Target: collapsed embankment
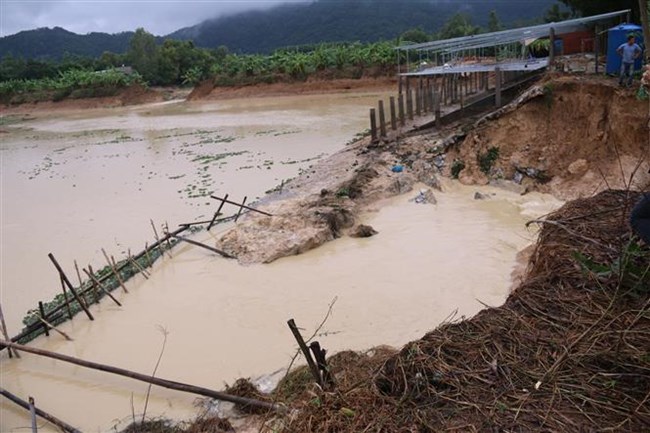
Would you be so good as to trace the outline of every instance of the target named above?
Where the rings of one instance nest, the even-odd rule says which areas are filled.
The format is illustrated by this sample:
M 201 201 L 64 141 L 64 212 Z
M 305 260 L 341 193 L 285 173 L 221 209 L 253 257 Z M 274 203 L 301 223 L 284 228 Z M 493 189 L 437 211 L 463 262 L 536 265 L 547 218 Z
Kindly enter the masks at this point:
M 650 161 L 650 139 L 648 127 L 649 106 L 647 102 L 636 99 L 633 91 L 619 88 L 614 80 L 585 77 L 565 77 L 548 78 L 536 86 L 538 91 L 532 93 L 533 97 L 514 109 L 493 120 L 482 122 L 468 134 L 466 138 L 448 153 L 456 168 L 456 174 L 461 182 L 469 184 L 485 184 L 496 178 L 511 180 L 533 189 L 551 193 L 563 199 L 570 199 L 594 193 L 608 187 L 623 188 L 637 170 L 633 186 L 641 188 L 650 183 L 650 178 L 647 174 Z
M 648 137 L 648 104 L 636 100 L 632 92 L 618 89 L 608 80 L 568 76 L 544 79 L 508 106 L 482 117 L 461 120 L 443 128 L 372 145 L 369 138 L 362 139 L 324 160 L 265 199 L 261 205 L 275 215 L 273 219 L 252 215 L 217 240 L 218 247 L 230 253 L 244 263 L 270 262 L 282 257 L 306 251 L 353 230 L 360 212 L 379 199 L 410 191 L 417 181 L 439 190 L 438 177 L 445 175 L 459 178 L 464 183 L 504 185 L 524 193 L 534 190 L 551 193 L 565 200 L 587 196 L 608 188 L 627 187 L 640 190 L 650 184 L 650 141 Z M 390 171 L 396 163 L 405 169 L 398 173 Z

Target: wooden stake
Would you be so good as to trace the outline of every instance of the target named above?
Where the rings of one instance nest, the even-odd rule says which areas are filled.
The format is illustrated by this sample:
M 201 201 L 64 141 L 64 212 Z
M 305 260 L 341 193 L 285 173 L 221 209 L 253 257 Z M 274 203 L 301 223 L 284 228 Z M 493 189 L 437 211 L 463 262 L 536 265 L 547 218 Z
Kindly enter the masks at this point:
M 376 143 L 378 140 L 376 117 L 375 109 L 371 108 L 369 114 L 370 112 L 370 125 L 371 139 L 371 143 Z
M 391 96 L 389 99 L 391 128 L 393 131 L 397 130 L 396 106 L 396 104 L 395 97 Z
M 135 261 L 131 255 L 130 250 L 129 248 L 128 252 L 127 257 L 129 261 L 144 277 L 144 278 L 148 280 L 149 278 L 147 271 L 140 266 L 137 261 Z
M 312 357 L 310 352 L 307 346 L 294 321 L 294 319 L 290 319 L 287 323 L 297 342 L 302 352 L 305 357 L 310 370 L 317 384 L 323 388 L 323 381 L 318 368 Z
M 87 307 L 83 303 L 72 285 L 62 269 L 59 264 L 54 257 L 52 253 L 49 253 L 48 256 L 56 268 L 71 292 L 76 300 L 84 311 L 90 320 L 94 320 L 94 318 Z
M 0 303 L 0 325 L 2 334 L 6 340 L 10 340 L 9 335 L 8 337 L 8 332 L 5 321 L 4 316 L 1 305 Z M 9 357 L 12 358 L 14 353 L 15 353 L 16 357 L 20 359 L 20 354 L 16 351 L 12 349 L 8 349 Z
M 406 126 L 405 125 L 405 115 L 404 100 L 404 96 L 403 94 L 399 94 L 398 99 L 398 109 L 400 125 L 402 127 Z
M 282 413 L 287 411 L 283 406 L 268 402 L 233 395 L 205 388 L 174 381 L 154 377 L 149 374 L 142 374 L 117 367 L 110 366 L 80 359 L 65 355 L 41 349 L 21 345 L 8 341 L 0 340 L 0 344 L 13 348 L 37 355 L 59 360 L 87 368 L 115 374 L 170 389 L 191 393 L 229 402 L 244 406 L 252 406 Z
M 378 103 L 379 126 L 380 130 L 380 134 L 381 138 L 386 137 L 386 120 L 385 115 L 384 104 L 383 100 L 379 100 Z
M 83 282 L 80 273 L 78 265 L 76 261 L 77 260 L 73 260 L 74 264 L 77 277 L 78 277 L 79 285 L 79 289 L 82 290 L 83 286 Z M 82 294 L 82 298 L 87 306 L 90 305 L 87 298 L 87 294 L 88 290 L 86 290 L 86 292 Z M 70 310 L 69 305 L 67 305 L 69 318 L 71 319 L 72 317 Z M 96 297 L 95 299 L 95 304 L 96 302 Z
M 104 249 L 102 248 L 101 250 L 108 264 L 119 283 L 125 293 L 128 293 L 128 290 L 127 290 L 123 281 L 117 270 L 116 264 L 115 263 L 113 259 L 112 261 L 112 255 L 109 259 L 109 257 Z
M 45 316 L 44 307 L 42 301 L 38 301 L 38 308 L 40 313 L 40 317 L 42 318 L 43 327 L 45 335 L 49 337 L 49 326 L 48 326 L 46 321 L 45 320 L 46 314 Z
M 239 217 L 240 217 L 241 213 L 244 208 L 244 206 L 247 200 L 247 196 L 245 196 L 242 202 L 235 218 L 234 220 L 236 223 Z
M 36 413 L 35 402 L 33 397 L 29 396 L 28 401 L 29 408 L 31 421 L 31 425 L 32 433 L 37 433 L 38 429 L 37 426 Z
M 502 80 L 502 76 L 500 67 L 496 67 L 495 70 L 495 105 L 497 108 L 501 107 L 501 102 Z
M 207 230 L 209 231 L 214 224 L 222 209 L 229 195 L 230 194 L 226 194 L 220 204 L 218 208 L 208 226 Z
M 73 341 L 73 339 L 68 335 L 64 332 L 58 329 L 51 323 L 44 319 L 41 315 L 37 314 L 33 315 L 42 323 L 45 325 L 46 329 L 49 327 L 50 328 L 61 335 L 62 336 L 67 340 L 69 341 Z M 46 331 L 46 336 L 49 335 Z
M 334 377 L 332 376 L 326 361 L 326 350 L 321 348 L 319 342 L 315 341 L 310 344 L 309 347 L 313 353 L 317 363 L 317 365 L 321 373 L 323 378 L 324 384 L 330 388 L 334 388 L 335 384 Z
M 203 248 L 221 255 L 222 256 L 226 258 L 229 258 L 234 259 L 235 257 L 223 251 L 218 249 L 190 239 L 176 235 L 173 235 L 173 237 L 181 241 L 183 241 L 193 245 L 198 246 Z
M 31 404 L 21 399 L 3 388 L 0 388 L 0 395 L 2 395 L 11 401 L 27 410 L 31 410 L 31 407 L 34 406 L 35 414 L 51 423 L 56 426 L 60 428 L 67 433 L 81 433 L 81 431 L 73 427 L 44 411 L 38 408 L 33 405 L 33 399 L 31 399 Z
M 148 243 L 145 243 L 145 247 L 144 251 L 148 262 L 148 266 L 151 267 L 153 264 L 153 262 L 151 258 L 149 250 Z
M 217 197 L 211 194 L 210 198 L 217 200 L 218 200 L 237 206 L 242 207 L 247 210 L 262 214 L 263 215 L 272 217 L 273 215 L 272 214 L 258 209 L 243 205 L 244 204 L 237 203 L 226 199 L 227 196 L 224 198 Z
M 153 220 L 150 220 L 151 225 L 153 229 L 155 238 L 156 240 L 156 244 L 161 252 L 161 256 L 164 256 L 165 251 L 162 245 L 161 241 L 159 237 L 154 223 Z M 171 253 L 168 252 L 169 257 L 171 258 Z
M 114 298 L 110 292 L 94 275 L 92 267 L 88 264 L 88 270 L 84 269 L 83 270 L 83 271 L 93 282 L 95 286 L 100 288 L 103 292 L 119 306 L 123 306 L 122 305 L 117 299 Z

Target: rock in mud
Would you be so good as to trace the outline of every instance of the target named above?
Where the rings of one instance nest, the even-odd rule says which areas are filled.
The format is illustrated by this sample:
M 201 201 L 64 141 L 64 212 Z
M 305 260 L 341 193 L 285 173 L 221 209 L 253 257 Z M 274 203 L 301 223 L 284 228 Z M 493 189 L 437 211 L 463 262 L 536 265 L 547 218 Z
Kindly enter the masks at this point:
M 412 201 L 419 204 L 437 204 L 437 200 L 435 197 L 434 192 L 429 189 L 425 190 L 421 190 L 419 193 Z
M 389 193 L 397 195 L 412 191 L 415 180 L 414 176 L 410 175 L 411 174 L 400 173 L 389 185 L 387 189 Z
M 584 174 L 588 171 L 589 167 L 589 166 L 588 162 L 584 159 L 577 159 L 568 166 L 568 172 L 572 175 L 576 176 L 580 176 Z
M 521 172 L 517 171 L 516 171 L 513 177 L 513 182 L 515 182 L 517 184 L 521 184 L 523 180 L 524 176 Z
M 488 199 L 491 197 L 487 194 L 484 194 L 480 192 L 476 191 L 478 192 L 475 192 L 474 199 L 477 200 L 483 200 Z
M 351 237 L 360 238 L 365 238 L 370 237 L 378 233 L 374 228 L 368 225 L 365 225 L 361 224 L 355 228 L 350 235 Z
M 439 191 L 443 191 L 439 180 L 437 176 L 439 169 L 430 163 L 422 160 L 417 160 L 419 161 L 414 162 L 412 168 L 413 172 L 417 179 L 419 181 Z

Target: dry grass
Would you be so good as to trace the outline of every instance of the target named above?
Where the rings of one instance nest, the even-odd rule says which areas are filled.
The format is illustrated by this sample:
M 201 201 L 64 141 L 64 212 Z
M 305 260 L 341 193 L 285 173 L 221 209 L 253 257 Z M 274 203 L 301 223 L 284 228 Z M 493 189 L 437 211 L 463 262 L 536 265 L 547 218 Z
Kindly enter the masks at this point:
M 424 432 L 457 431 L 469 432 L 580 431 L 649 431 L 650 424 L 650 248 L 640 245 L 630 232 L 628 214 L 639 194 L 622 191 L 606 191 L 592 198 L 573 201 L 540 222 L 542 231 L 524 283 L 511 295 L 502 307 L 486 309 L 470 320 L 444 324 L 421 339 L 406 345 L 397 355 L 347 359 L 343 370 L 337 373 L 338 391 L 331 393 L 305 387 L 302 397 L 291 405 L 298 413 L 284 421 L 288 432 Z

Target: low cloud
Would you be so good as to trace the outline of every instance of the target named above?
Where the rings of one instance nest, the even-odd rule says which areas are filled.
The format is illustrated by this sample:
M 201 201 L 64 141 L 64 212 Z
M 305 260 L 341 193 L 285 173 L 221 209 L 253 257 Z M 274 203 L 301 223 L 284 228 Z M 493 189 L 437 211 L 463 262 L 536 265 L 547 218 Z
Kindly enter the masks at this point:
M 267 9 L 283 3 L 306 3 L 310 0 L 269 0 L 265 1 L 253 0 L 200 0 L 178 1 L 140 0 L 133 1 L 117 0 L 86 0 L 82 1 L 42 0 L 31 1 L 17 0 L 1 0 L 0 5 L 0 36 L 7 36 L 21 31 L 44 27 L 62 27 L 73 32 L 83 34 L 91 32 L 101 32 L 114 33 L 134 30 L 139 27 L 143 27 L 148 31 L 157 35 L 165 35 L 181 28 L 193 25 L 207 19 L 249 10 Z

